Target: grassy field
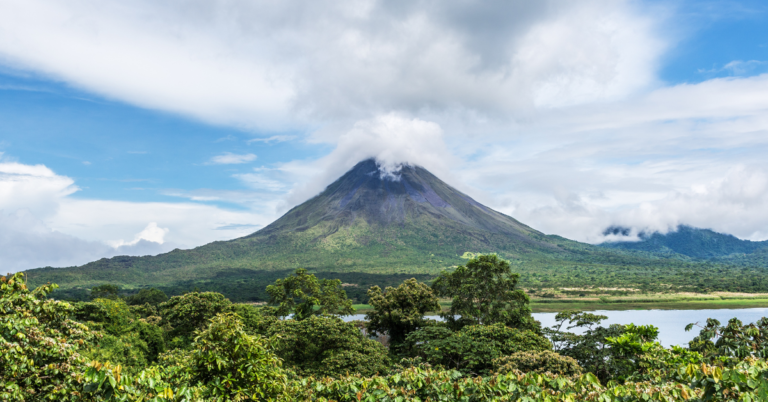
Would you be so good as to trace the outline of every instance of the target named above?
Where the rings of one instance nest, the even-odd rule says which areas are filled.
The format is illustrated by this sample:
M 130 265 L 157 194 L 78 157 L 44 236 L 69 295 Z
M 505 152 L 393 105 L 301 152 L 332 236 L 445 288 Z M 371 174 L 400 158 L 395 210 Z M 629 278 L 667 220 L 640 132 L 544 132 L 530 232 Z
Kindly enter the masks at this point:
M 575 298 L 532 298 L 531 305 L 533 312 L 557 312 L 567 310 L 593 311 L 598 310 L 648 310 L 652 309 L 675 310 L 724 309 L 736 309 L 768 307 L 768 294 L 722 293 L 712 294 L 692 294 L 688 293 L 639 295 L 625 297 Z M 357 313 L 364 314 L 372 309 L 370 305 L 364 304 L 357 304 L 353 306 Z M 447 310 L 450 305 L 450 301 L 440 301 L 443 310 Z

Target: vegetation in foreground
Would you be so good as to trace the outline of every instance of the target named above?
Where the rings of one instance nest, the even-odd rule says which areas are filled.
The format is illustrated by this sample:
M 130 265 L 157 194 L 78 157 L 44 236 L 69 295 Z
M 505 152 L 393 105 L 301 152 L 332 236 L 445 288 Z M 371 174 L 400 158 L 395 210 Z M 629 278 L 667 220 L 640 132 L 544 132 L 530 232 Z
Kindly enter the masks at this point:
M 168 298 L 158 290 L 145 290 L 127 299 L 119 298 L 113 285 L 91 289 L 92 301 L 69 303 L 48 298 L 56 285 L 45 285 L 31 291 L 20 274 L 0 279 L 0 399 L 16 401 L 279 401 L 648 401 L 768 401 L 768 318 L 747 326 L 734 319 L 725 325 L 708 319 L 688 348 L 663 348 L 656 340 L 659 332 L 654 326 L 600 326 L 603 316 L 577 311 L 559 312 L 555 327 L 543 328 L 531 318 L 528 296 L 518 290 L 519 276 L 511 273 L 511 265 L 494 255 L 479 255 L 452 272 L 443 272 L 431 287 L 410 279 L 395 287 L 369 289 L 372 307 L 365 322 L 344 322 L 337 316 L 352 308 L 340 281 L 323 281 L 301 270 L 269 286 L 270 306 L 258 307 L 234 303 L 216 292 L 193 292 Z M 451 309 L 442 314 L 446 321 L 438 322 L 424 316 L 438 305 L 438 297 L 451 298 Z

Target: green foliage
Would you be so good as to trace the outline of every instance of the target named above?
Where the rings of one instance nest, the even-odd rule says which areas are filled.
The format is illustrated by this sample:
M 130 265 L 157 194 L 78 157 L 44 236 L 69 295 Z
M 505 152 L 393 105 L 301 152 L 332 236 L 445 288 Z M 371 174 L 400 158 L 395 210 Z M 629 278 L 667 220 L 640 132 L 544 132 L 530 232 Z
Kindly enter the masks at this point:
M 270 326 L 279 320 L 275 313 L 274 309 L 270 307 L 262 307 L 258 308 L 254 306 L 245 304 L 234 304 L 231 311 L 238 315 L 244 325 L 245 331 L 251 334 L 265 334 Z
M 163 323 L 170 325 L 171 329 L 169 336 L 185 339 L 190 339 L 194 331 L 204 329 L 207 325 L 209 320 L 218 314 L 231 311 L 232 303 L 221 294 L 210 292 L 193 292 L 180 296 L 175 296 L 171 298 L 166 302 L 158 305 L 163 318 Z
M 622 380 L 644 368 L 648 362 L 644 358 L 647 348 L 651 347 L 658 335 L 658 329 L 652 326 L 618 325 L 612 325 L 606 328 L 598 325 L 606 316 L 571 310 L 556 314 L 557 324 L 550 329 L 543 330 L 554 345 L 554 351 L 564 356 L 572 357 L 587 371 L 595 374 L 601 381 Z M 579 329 L 584 332 L 580 334 L 570 332 L 574 329 Z
M 119 335 L 129 330 L 129 324 L 133 318 L 133 314 L 125 302 L 119 299 L 114 299 L 98 298 L 90 302 L 81 302 L 75 304 L 74 316 L 78 321 L 90 323 L 91 327 L 104 329 L 108 334 Z
M 442 326 L 436 326 L 426 327 L 413 332 L 407 336 L 407 342 L 415 356 L 421 357 L 424 361 L 434 365 L 439 365 L 450 369 L 454 369 L 466 374 L 488 374 L 493 367 L 492 360 L 523 351 L 538 351 L 551 349 L 552 345 L 547 339 L 531 331 L 507 327 L 502 324 L 487 325 L 467 326 L 456 332 Z
M 472 259 L 452 272 L 442 272 L 434 282 L 433 287 L 439 295 L 452 298 L 451 311 L 441 314 L 451 328 L 458 329 L 465 325 L 487 325 L 499 323 L 512 327 L 531 329 L 538 329 L 538 323 L 532 318 L 528 297 L 523 290 L 515 289 L 519 278 L 519 274 L 513 274 L 509 263 L 495 255 L 482 255 Z
M 156 306 L 168 300 L 168 296 L 161 290 L 154 288 L 147 289 L 141 289 L 137 293 L 126 298 L 127 305 L 141 305 L 148 304 L 152 306 Z
M 113 284 L 105 284 L 96 286 L 91 289 L 90 294 L 91 299 L 100 299 L 98 298 L 107 299 L 118 299 L 119 297 L 120 286 Z
M 396 288 L 388 287 L 383 293 L 380 287 L 375 286 L 368 290 L 369 303 L 375 310 L 366 314 L 366 327 L 371 334 L 388 334 L 390 345 L 402 344 L 409 333 L 425 325 L 424 314 L 431 311 L 440 311 L 440 305 L 433 291 L 425 284 L 417 282 L 415 277 L 407 280 Z
M 353 323 L 347 323 L 336 317 L 322 317 L 312 316 L 304 320 L 285 320 L 274 323 L 268 330 L 268 336 L 278 338 L 275 352 L 289 366 L 301 375 L 329 376 L 337 376 L 349 373 L 358 373 L 365 376 L 387 372 L 389 362 L 386 349 L 379 343 L 363 336 L 360 330 Z
M 16 274 L 10 277 L 0 277 L 0 400 L 9 401 L 40 401 L 44 400 L 73 401 L 79 400 L 78 395 L 82 388 L 80 383 L 85 369 L 85 360 L 79 352 L 98 336 L 85 326 L 69 319 L 74 309 L 69 303 L 48 299 L 47 296 L 57 285 L 45 285 L 31 291 L 27 288 L 22 274 Z
M 568 377 L 581 375 L 583 371 L 576 360 L 567 356 L 562 356 L 549 350 L 543 350 L 541 351 L 524 351 L 516 352 L 508 356 L 497 358 L 492 361 L 493 371 L 500 374 L 507 374 L 516 370 L 522 372 L 549 373 Z
M 131 332 L 127 332 L 118 336 L 109 334 L 105 334 L 98 342 L 93 343 L 91 348 L 82 354 L 90 360 L 101 361 L 108 361 L 126 368 L 130 372 L 137 372 L 147 366 L 148 362 L 149 348 L 146 342 L 142 340 L 139 334 Z
M 239 318 L 234 313 L 226 313 L 215 316 L 206 330 L 202 331 L 195 339 L 195 348 L 192 357 L 193 379 L 205 385 L 205 393 L 209 400 L 239 400 L 243 399 L 260 400 L 273 400 L 285 397 L 287 386 L 287 377 L 281 367 L 281 361 L 271 352 L 266 339 L 246 334 Z
M 736 318 L 731 319 L 726 326 L 721 326 L 719 321 L 715 319 L 708 319 L 706 325 L 702 327 L 699 335 L 689 342 L 689 349 L 702 353 L 705 357 L 735 357 L 741 359 L 750 356 L 754 356 L 764 358 L 768 357 L 768 318 L 764 317 L 755 323 L 746 325 Z M 688 331 L 697 324 L 688 324 L 685 329 Z
M 352 303 L 341 286 L 341 281 L 324 279 L 319 281 L 313 274 L 308 274 L 305 269 L 297 269 L 294 274 L 283 279 L 278 279 L 274 284 L 267 287 L 267 291 L 270 296 L 270 304 L 279 306 L 276 313 L 280 318 L 293 314 L 294 319 L 302 320 L 314 315 L 349 315 L 354 313 Z

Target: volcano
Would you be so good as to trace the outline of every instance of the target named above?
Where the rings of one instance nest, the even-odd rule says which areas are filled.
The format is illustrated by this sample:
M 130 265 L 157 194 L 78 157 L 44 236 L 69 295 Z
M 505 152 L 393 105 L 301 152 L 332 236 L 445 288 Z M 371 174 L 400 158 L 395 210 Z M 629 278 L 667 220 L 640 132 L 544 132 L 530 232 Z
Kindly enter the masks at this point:
M 557 251 L 557 247 L 544 235 L 510 217 L 488 208 L 450 186 L 422 167 L 402 164 L 396 172 L 385 171 L 372 159 L 361 162 L 315 197 L 291 210 L 272 224 L 241 240 L 249 242 L 276 243 L 287 242 L 299 253 L 303 250 L 322 250 L 341 255 L 361 248 L 380 257 L 392 256 L 392 263 L 409 265 L 403 257 L 428 252 L 449 259 L 459 257 L 467 252 L 526 252 L 536 250 Z
M 79 267 L 63 268 L 42 268 L 28 271 L 30 282 L 39 284 L 49 281 L 57 283 L 64 289 L 84 289 L 101 283 L 117 283 L 129 288 L 152 286 L 173 290 L 187 287 L 214 288 L 230 295 L 238 286 L 253 287 L 248 283 L 273 280 L 274 276 L 302 267 L 321 276 L 325 273 L 360 278 L 379 275 L 432 276 L 444 269 L 460 264 L 476 253 L 495 253 L 512 260 L 537 256 L 559 256 L 566 259 L 577 243 L 557 236 L 545 235 L 510 217 L 485 206 L 447 184 L 422 167 L 404 164 L 395 172 L 386 171 L 372 158 L 359 163 L 315 197 L 295 207 L 273 223 L 250 235 L 229 241 L 219 241 L 189 250 L 177 250 L 156 256 L 134 257 L 123 256 L 99 260 Z

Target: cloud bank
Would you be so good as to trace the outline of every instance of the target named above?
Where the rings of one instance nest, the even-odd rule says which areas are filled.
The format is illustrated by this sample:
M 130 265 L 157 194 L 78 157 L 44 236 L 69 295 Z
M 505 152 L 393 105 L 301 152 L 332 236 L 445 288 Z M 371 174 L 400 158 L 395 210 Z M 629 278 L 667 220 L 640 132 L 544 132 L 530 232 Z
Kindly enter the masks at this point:
M 257 227 L 269 222 L 273 215 L 248 211 L 229 211 L 214 206 L 190 203 L 142 203 L 83 199 L 71 197 L 78 189 L 71 178 L 59 175 L 43 165 L 29 165 L 13 162 L 0 163 L 0 251 L 0 268 L 6 273 L 46 266 L 61 267 L 79 265 L 102 258 L 120 255 L 154 255 L 180 247 L 187 248 L 218 240 L 224 240 L 249 234 Z
M 551 107 L 622 98 L 655 83 L 654 68 L 666 45 L 654 33 L 654 19 L 644 15 L 628 1 L 597 0 L 491 1 L 318 1 L 310 3 L 292 0 L 278 2 L 235 0 L 219 2 L 196 0 L 184 2 L 139 0 L 130 3 L 114 0 L 100 1 L 98 6 L 79 0 L 2 0 L 0 19 L 0 56 L 7 64 L 45 74 L 91 92 L 146 107 L 180 113 L 211 122 L 256 128 L 289 128 L 347 119 L 366 119 L 380 113 L 434 111 L 468 112 L 494 116 L 523 114 L 533 107 Z
M 69 264 L 74 255 L 109 255 L 115 247 L 187 247 L 246 234 L 315 194 L 363 158 L 375 157 L 390 171 L 402 162 L 421 165 L 480 201 L 542 231 L 593 243 L 605 240 L 602 231 L 613 224 L 663 232 L 681 223 L 710 228 L 755 240 L 768 239 L 768 216 L 765 212 L 768 139 L 768 75 L 747 76 L 763 61 L 735 61 L 725 66 L 735 76 L 672 86 L 657 79 L 662 57 L 675 44 L 669 33 L 675 9 L 626 1 L 601 0 L 485 1 L 251 1 L 102 1 L 97 4 L 80 0 L 0 0 L 0 62 L 107 98 L 259 133 L 249 144 L 289 142 L 332 145 L 331 153 L 316 159 L 287 160 L 231 173 L 242 189 L 163 190 L 163 194 L 188 200 L 180 203 L 140 203 L 78 199 L 76 182 L 41 165 L 0 164 L 0 206 L 7 242 L 22 254 L 8 259 L 19 267 L 37 263 L 30 248 L 12 242 L 51 244 L 50 264 Z M 241 150 L 212 157 L 206 164 L 243 164 L 256 160 L 256 154 Z M 199 202 L 230 202 L 244 209 L 232 211 Z

